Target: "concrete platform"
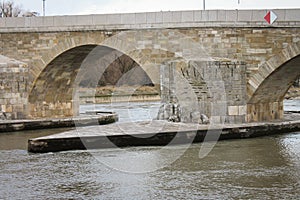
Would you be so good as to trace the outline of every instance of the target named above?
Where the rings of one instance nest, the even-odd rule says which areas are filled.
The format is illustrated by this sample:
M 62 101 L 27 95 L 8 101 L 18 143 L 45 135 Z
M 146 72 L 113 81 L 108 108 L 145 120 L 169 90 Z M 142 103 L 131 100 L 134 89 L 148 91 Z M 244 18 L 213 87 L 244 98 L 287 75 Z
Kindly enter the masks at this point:
M 300 120 L 293 120 L 295 121 L 290 121 L 263 123 L 233 124 L 218 125 L 204 125 L 177 123 L 172 123 L 164 121 L 154 121 L 130 123 L 120 123 L 102 126 L 86 127 L 79 127 L 75 130 L 66 132 L 59 134 L 28 140 L 28 151 L 34 153 L 42 153 L 75 150 L 97 149 L 106 148 L 126 147 L 135 146 L 161 146 L 177 144 L 193 143 L 219 139 L 219 140 L 248 138 L 276 134 L 280 134 L 290 132 L 300 131 Z
M 6 120 L 0 121 L 0 133 L 3 132 L 9 132 L 29 130 L 45 129 L 56 128 L 72 127 L 89 126 L 103 125 L 113 123 L 117 121 L 118 121 L 118 116 L 116 113 L 112 113 L 104 112 L 102 113 L 98 112 L 96 113 L 91 113 L 77 117 L 69 118 L 48 119 L 26 120 Z

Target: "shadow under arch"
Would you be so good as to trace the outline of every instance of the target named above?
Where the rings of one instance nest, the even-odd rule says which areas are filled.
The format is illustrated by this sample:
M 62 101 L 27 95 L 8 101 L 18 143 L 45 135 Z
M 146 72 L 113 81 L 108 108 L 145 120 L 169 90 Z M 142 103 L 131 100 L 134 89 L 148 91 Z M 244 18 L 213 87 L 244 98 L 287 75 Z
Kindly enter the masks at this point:
M 248 122 L 265 121 L 270 121 L 275 120 L 282 119 L 284 114 L 283 105 L 284 96 L 297 78 L 300 74 L 300 41 L 290 46 L 279 54 L 274 56 L 268 61 L 262 65 L 257 73 L 253 76 L 252 76 L 248 82 L 248 97 L 249 99 L 247 108 L 247 112 Z

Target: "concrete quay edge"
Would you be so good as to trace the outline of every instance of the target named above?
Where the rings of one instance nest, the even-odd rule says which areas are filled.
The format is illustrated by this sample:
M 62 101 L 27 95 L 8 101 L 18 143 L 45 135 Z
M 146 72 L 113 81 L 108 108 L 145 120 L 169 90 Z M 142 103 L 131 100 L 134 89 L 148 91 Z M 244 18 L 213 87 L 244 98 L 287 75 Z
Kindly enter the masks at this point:
M 67 118 L 47 119 L 25 120 L 6 120 L 0 121 L 0 134 L 4 132 L 13 132 L 31 130 L 45 129 L 60 128 L 76 127 L 87 126 L 104 125 L 116 122 L 118 121 L 118 115 L 115 113 L 105 113 L 107 114 L 84 116 Z
M 228 124 L 222 126 L 218 125 L 214 126 L 164 122 L 160 121 L 131 123 L 115 124 L 107 125 L 98 127 L 98 133 L 80 133 L 85 130 L 76 129 L 76 132 L 72 131 L 54 135 L 28 140 L 28 151 L 32 153 L 44 153 L 77 150 L 86 150 L 116 148 L 123 147 L 146 146 L 164 146 L 166 145 L 199 143 L 204 141 L 207 134 L 212 134 L 212 139 L 221 134 L 218 140 L 241 139 L 258 137 L 300 131 L 300 120 L 296 120 L 294 121 L 275 122 L 263 123 L 233 124 L 232 125 Z M 162 122 L 164 127 L 159 131 L 155 131 L 157 127 L 162 125 Z M 133 130 L 137 127 L 142 128 L 139 130 Z M 127 126 L 128 130 L 124 130 Z

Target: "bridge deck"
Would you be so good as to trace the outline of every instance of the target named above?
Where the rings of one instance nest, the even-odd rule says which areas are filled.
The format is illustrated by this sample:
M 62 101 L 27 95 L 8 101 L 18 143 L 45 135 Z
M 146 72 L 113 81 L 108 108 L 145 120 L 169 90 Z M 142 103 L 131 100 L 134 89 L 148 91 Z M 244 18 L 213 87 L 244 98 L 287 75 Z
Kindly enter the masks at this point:
M 129 123 L 120 123 L 102 126 L 97 126 L 85 128 L 83 127 L 79 127 L 75 130 L 40 138 L 32 139 L 28 141 L 28 152 L 41 153 L 74 150 L 96 149 L 105 148 L 127 147 L 134 146 L 162 146 L 170 144 L 183 144 L 197 142 L 202 142 L 208 138 L 212 139 L 216 138 L 220 135 L 220 140 L 229 139 L 249 138 L 280 133 L 299 131 L 300 129 L 300 121 L 298 115 L 298 120 L 289 121 L 289 120 L 278 122 L 237 124 L 213 125 L 204 125 L 177 123 L 172 123 L 164 121 L 156 121 Z M 210 137 L 204 138 L 209 134 Z

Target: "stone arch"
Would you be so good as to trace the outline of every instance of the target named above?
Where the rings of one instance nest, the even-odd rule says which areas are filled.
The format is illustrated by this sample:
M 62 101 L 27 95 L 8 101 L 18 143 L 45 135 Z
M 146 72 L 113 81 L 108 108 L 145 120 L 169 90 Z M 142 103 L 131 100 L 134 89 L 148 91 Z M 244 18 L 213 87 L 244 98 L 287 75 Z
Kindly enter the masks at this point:
M 102 41 L 105 40 L 105 35 L 103 34 L 102 33 L 100 37 L 91 37 L 83 35 L 75 37 L 65 37 L 62 39 L 60 39 L 54 47 L 41 54 L 39 59 L 36 60 L 31 63 L 30 74 L 29 72 L 30 77 L 29 77 L 32 83 L 32 87 L 37 79 L 44 69 L 46 67 L 56 58 L 60 55 L 67 51 L 79 46 L 90 45 L 94 45 L 101 44 Z
M 169 53 L 164 57 L 183 58 L 187 60 L 194 60 L 201 59 L 213 61 L 201 44 L 199 44 L 193 40 L 187 35 L 185 35 L 177 31 L 170 32 L 169 30 L 138 30 L 136 31 L 104 32 L 106 31 L 96 32 L 87 32 L 70 37 L 65 37 L 59 40 L 56 45 L 45 53 L 42 53 L 39 59 L 37 59 L 31 63 L 30 73 L 30 79 L 33 84 L 47 65 L 55 58 L 68 50 L 79 46 L 88 45 L 103 45 L 122 52 L 132 58 L 141 65 L 151 64 L 147 60 L 147 56 L 141 51 L 147 50 L 149 55 L 156 50 L 160 50 Z
M 162 31 L 156 30 L 151 31 L 125 31 L 109 37 L 102 33 L 101 38 L 96 35 L 90 36 L 78 36 L 78 38 L 65 38 L 65 41 L 60 42 L 46 54 L 42 55 L 39 61 L 36 62 L 32 70 L 33 80 L 32 88 L 29 94 L 29 117 L 33 118 L 46 117 L 58 117 L 71 116 L 75 115 L 74 111 L 76 106 L 73 97 L 69 94 L 73 93 L 74 89 L 71 85 L 76 80 L 73 79 L 79 71 L 79 66 L 85 62 L 87 55 L 92 56 L 97 55 L 97 51 L 105 51 L 109 49 L 113 49 L 127 55 L 136 61 L 144 70 L 149 76 L 153 83 L 159 83 L 159 75 L 160 65 L 165 62 L 176 59 L 183 58 L 186 60 L 203 58 L 208 59 L 206 52 L 201 46 L 194 41 L 180 33 L 177 35 L 166 30 Z M 64 64 L 60 70 L 56 67 L 60 63 Z M 46 87 L 50 91 L 44 91 Z M 58 84 L 51 84 L 55 82 Z
M 91 83 L 95 89 L 97 87 L 98 81 L 109 65 L 117 59 L 117 57 L 124 55 L 123 53 L 106 46 L 98 45 L 92 44 L 94 45 L 84 45 L 72 48 L 67 50 L 55 58 L 47 65 L 34 82 L 33 86 L 29 94 L 29 118 L 61 117 L 71 116 L 75 115 L 78 109 L 74 108 L 78 105 L 73 103 L 78 99 L 74 96 L 82 77 L 87 73 L 96 75 L 91 78 Z M 146 73 L 150 73 L 151 69 L 147 69 Z
M 280 53 L 272 57 L 259 68 L 258 72 L 253 75 L 249 80 L 247 89 L 248 97 L 248 121 L 266 121 L 279 119 L 283 119 L 283 104 L 284 96 L 295 80 L 300 74 L 300 41 L 299 41 L 289 46 Z

